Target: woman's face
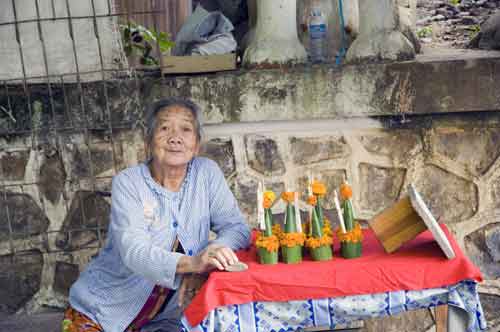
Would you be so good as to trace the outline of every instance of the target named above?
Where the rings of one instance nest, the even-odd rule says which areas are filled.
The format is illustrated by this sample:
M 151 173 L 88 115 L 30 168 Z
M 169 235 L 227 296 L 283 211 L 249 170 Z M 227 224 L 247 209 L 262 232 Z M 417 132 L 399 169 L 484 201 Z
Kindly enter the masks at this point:
M 194 117 L 191 111 L 181 106 L 173 105 L 158 112 L 156 119 L 156 125 L 150 147 L 153 159 L 161 165 L 173 167 L 184 166 L 198 153 L 199 145 L 197 137 L 196 128 L 194 122 Z

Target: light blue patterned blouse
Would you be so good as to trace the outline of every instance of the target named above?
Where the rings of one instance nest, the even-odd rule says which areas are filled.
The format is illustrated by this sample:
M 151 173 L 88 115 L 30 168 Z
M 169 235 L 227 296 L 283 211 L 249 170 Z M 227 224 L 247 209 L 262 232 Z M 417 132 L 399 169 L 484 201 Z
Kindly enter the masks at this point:
M 196 156 L 188 165 L 187 174 L 179 192 L 168 191 L 153 180 L 148 167 L 145 163 L 126 169 L 113 178 L 112 193 L 111 218 L 106 243 L 97 257 L 91 261 L 70 290 L 69 302 L 73 308 L 83 313 L 101 325 L 106 332 L 123 332 L 140 311 L 156 284 L 172 289 L 177 289 L 181 278 L 175 273 L 178 260 L 183 255 L 170 251 L 174 241 L 177 236 L 187 255 L 196 255 L 208 245 L 209 229 L 217 233 L 216 241 L 236 250 L 248 246 L 250 239 L 250 231 L 230 190 L 220 169 L 214 161 Z

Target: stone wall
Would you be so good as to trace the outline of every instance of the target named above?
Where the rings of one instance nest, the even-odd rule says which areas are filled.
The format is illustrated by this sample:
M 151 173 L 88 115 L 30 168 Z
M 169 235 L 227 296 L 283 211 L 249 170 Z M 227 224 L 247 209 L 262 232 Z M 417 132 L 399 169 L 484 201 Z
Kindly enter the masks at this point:
M 484 58 L 451 62 L 430 60 L 405 63 L 345 67 L 341 69 L 324 66 L 161 79 L 120 80 L 97 84 L 54 86 L 52 104 L 43 86 L 31 86 L 29 98 L 11 86 L 8 94 L 0 94 L 0 104 L 10 103 L 19 122 L 9 123 L 7 118 L 0 118 L 0 260 L 2 264 L 0 312 L 11 313 L 22 311 L 32 312 L 65 305 L 69 287 L 105 240 L 110 204 L 108 197 L 111 177 L 125 167 L 136 164 L 144 158 L 141 122 L 144 105 L 162 96 L 179 95 L 190 97 L 202 105 L 207 122 L 203 154 L 216 160 L 221 167 L 250 224 L 255 226 L 257 182 L 261 181 L 278 193 L 287 188 L 305 191 L 306 173 L 311 171 L 330 188 L 337 188 L 344 176 L 353 183 L 355 211 L 360 218 L 368 220 L 403 196 L 409 183 L 414 183 L 435 215 L 448 225 L 464 251 L 481 269 L 486 280 L 480 287 L 484 308 L 492 326 L 500 326 L 496 313 L 500 308 L 500 119 L 500 102 L 500 59 Z M 427 310 L 401 316 L 396 320 L 374 320 L 366 322 L 365 330 L 404 331 L 425 331 L 433 327 L 433 317 Z M 332 197 L 329 193 L 326 199 L 326 214 L 334 221 Z M 28 104 L 38 112 L 36 118 L 26 110 Z

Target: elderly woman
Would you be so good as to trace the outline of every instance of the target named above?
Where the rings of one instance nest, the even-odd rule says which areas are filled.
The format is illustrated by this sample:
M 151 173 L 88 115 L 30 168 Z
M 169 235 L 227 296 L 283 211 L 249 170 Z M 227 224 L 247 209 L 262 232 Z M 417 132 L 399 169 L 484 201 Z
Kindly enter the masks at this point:
M 197 277 L 213 270 L 224 270 L 239 260 L 233 251 L 248 246 L 250 234 L 236 201 L 216 163 L 208 159 L 197 156 L 200 147 L 201 131 L 199 109 L 193 102 L 175 98 L 170 98 L 154 103 L 147 121 L 147 148 L 150 158 L 147 162 L 127 169 L 115 176 L 112 183 L 111 219 L 106 243 L 97 257 L 91 261 L 71 288 L 69 298 L 70 306 L 66 311 L 62 330 L 74 332 L 115 332 L 132 331 L 151 332 L 180 330 L 180 318 L 183 305 L 193 296 L 193 292 L 200 284 Z M 218 235 L 215 240 L 209 241 L 210 229 Z

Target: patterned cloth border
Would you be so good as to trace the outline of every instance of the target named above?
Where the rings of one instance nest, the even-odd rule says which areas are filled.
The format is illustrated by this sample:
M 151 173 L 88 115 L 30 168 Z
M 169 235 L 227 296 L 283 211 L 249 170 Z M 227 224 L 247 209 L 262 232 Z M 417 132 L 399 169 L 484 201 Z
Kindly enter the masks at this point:
M 311 327 L 328 327 L 333 328 L 349 324 L 355 321 L 365 319 L 390 315 L 396 315 L 405 311 L 428 308 L 446 304 L 460 308 L 467 312 L 468 318 L 467 332 L 486 331 L 486 322 L 480 302 L 475 281 L 465 280 L 453 285 L 440 288 L 412 291 L 397 291 L 364 295 L 283 302 L 255 302 L 238 305 L 229 305 L 212 310 L 198 326 L 193 327 L 189 326 L 186 317 L 182 317 L 183 331 L 202 332 L 250 332 L 293 331 Z

